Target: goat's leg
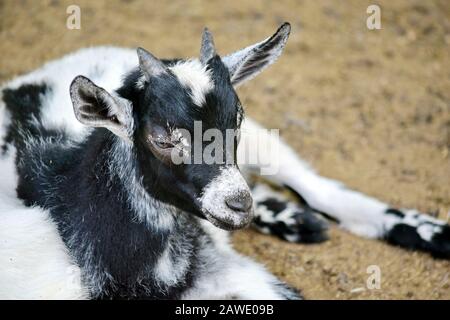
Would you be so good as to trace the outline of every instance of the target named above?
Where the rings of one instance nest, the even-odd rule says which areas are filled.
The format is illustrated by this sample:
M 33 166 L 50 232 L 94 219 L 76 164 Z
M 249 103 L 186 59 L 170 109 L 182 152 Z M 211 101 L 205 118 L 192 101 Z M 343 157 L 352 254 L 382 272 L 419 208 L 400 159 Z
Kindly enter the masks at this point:
M 272 234 L 284 240 L 291 242 L 314 243 L 322 242 L 328 239 L 326 232 L 328 226 L 325 220 L 318 217 L 316 212 L 306 203 L 300 205 L 287 199 L 282 193 L 277 192 L 265 184 L 257 183 L 252 189 L 255 211 L 255 217 L 253 223 L 253 227 L 265 234 Z
M 287 186 L 300 195 L 313 209 L 323 213 L 337 221 L 341 227 L 355 234 L 366 237 L 384 239 L 391 243 L 407 248 L 427 251 L 436 256 L 450 258 L 450 226 L 444 222 L 413 210 L 395 209 L 383 202 L 358 192 L 346 188 L 339 182 L 320 176 L 299 158 L 292 149 L 282 142 L 278 143 L 275 137 L 261 130 L 257 124 L 247 119 L 243 126 L 242 133 L 243 141 L 248 142 L 238 148 L 238 153 L 245 153 L 245 146 L 259 144 L 262 140 L 267 146 L 268 140 L 273 144 L 279 143 L 277 152 L 265 153 L 258 153 L 258 163 L 252 163 L 248 166 L 243 165 L 248 169 L 259 169 L 263 166 L 279 167 L 274 174 L 264 177 L 283 185 Z

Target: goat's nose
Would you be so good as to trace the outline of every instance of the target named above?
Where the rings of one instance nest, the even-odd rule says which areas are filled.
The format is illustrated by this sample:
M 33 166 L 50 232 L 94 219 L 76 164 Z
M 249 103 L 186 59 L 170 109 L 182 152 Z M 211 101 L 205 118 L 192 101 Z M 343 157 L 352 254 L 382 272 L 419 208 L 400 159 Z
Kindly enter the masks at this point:
M 237 211 L 247 212 L 251 209 L 253 200 L 250 193 L 248 192 L 241 192 L 237 194 L 230 196 L 225 199 L 225 202 L 230 209 Z

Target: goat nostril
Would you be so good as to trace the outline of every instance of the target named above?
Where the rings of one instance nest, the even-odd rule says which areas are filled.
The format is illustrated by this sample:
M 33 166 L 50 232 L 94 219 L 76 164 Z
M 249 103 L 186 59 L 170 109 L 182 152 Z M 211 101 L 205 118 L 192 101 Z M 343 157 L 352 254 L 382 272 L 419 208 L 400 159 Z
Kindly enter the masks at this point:
M 243 192 L 227 197 L 225 200 L 226 205 L 231 209 L 237 211 L 247 212 L 251 209 L 253 200 L 249 192 Z

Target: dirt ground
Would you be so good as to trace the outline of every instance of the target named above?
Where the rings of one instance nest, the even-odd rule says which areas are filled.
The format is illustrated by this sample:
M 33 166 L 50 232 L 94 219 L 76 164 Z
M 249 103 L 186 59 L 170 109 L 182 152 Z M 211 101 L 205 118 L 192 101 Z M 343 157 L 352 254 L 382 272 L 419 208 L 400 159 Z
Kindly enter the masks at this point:
M 271 34 L 282 21 L 290 21 L 293 27 L 291 37 L 282 58 L 263 74 L 238 91 L 248 114 L 270 128 L 280 128 L 282 136 L 323 175 L 343 181 L 349 186 L 398 206 L 437 212 L 440 218 L 447 219 L 450 201 L 450 1 L 375 1 L 381 6 L 382 29 L 370 31 L 366 27 L 368 1 L 204 1 L 78 1 L 43 1 L 0 0 L 0 82 L 40 66 L 44 62 L 85 46 L 100 45 L 143 46 L 159 57 L 185 57 L 198 55 L 201 30 L 206 25 L 213 31 L 218 52 L 223 54 L 260 40 Z M 318 245 L 289 244 L 251 231 L 238 232 L 233 239 L 238 250 L 260 261 L 281 278 L 301 290 L 307 299 L 450 299 L 450 262 L 435 260 L 426 254 L 405 251 L 377 241 L 358 238 L 332 226 L 329 241 Z M 66 25 L 66 6 L 77 3 L 81 8 L 81 30 L 67 30 Z M 382 273 L 381 290 L 366 290 L 367 270 L 369 265 L 379 265 Z

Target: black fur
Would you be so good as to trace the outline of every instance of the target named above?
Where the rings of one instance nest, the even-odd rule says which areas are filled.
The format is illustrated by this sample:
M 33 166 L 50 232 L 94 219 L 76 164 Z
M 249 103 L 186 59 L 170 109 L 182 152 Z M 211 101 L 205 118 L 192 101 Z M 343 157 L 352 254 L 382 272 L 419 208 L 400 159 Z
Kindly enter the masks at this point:
M 24 130 L 35 136 L 39 134 L 35 125 L 32 124 L 32 120 L 40 121 L 41 113 L 41 98 L 42 96 L 51 94 L 51 91 L 47 84 L 43 83 L 44 84 L 26 84 L 21 86 L 16 89 L 11 89 L 7 88 L 2 91 L 3 95 L 3 100 L 7 109 L 11 115 L 11 122 L 7 129 L 4 144 L 2 147 L 4 153 L 7 149 L 7 145 L 13 142 L 23 144 L 23 135 L 20 134 L 19 130 Z
M 141 70 L 137 68 L 128 74 L 115 94 L 131 102 L 134 127 L 131 147 L 126 148 L 123 141 L 105 128 L 94 127 L 82 142 L 72 140 L 62 131 L 46 128 L 41 120 L 42 96 L 52 94 L 52 88 L 45 84 L 27 84 L 15 89 L 4 89 L 3 97 L 12 120 L 7 132 L 6 145 L 13 144 L 17 150 L 16 162 L 19 179 L 16 194 L 28 206 L 38 206 L 48 211 L 72 257 L 81 270 L 82 282 L 89 289 L 90 297 L 97 299 L 178 299 L 194 283 L 203 264 L 200 260 L 200 250 L 206 246 L 213 246 L 212 241 L 191 214 L 203 217 L 199 199 L 205 186 L 218 175 L 224 164 L 175 165 L 165 162 L 155 152 L 149 142 L 149 132 L 155 128 L 169 131 L 173 128 L 187 129 L 193 137 L 194 121 L 202 121 L 203 132 L 211 128 L 219 129 L 225 137 L 227 129 L 238 129 L 237 117 L 244 112 L 230 81 L 228 70 L 217 54 L 206 63 L 215 87 L 205 97 L 204 106 L 196 106 L 192 101 L 190 89 L 181 85 L 175 75 L 169 72 L 147 77 L 143 88 L 136 83 L 142 77 Z M 120 99 L 108 99 L 108 93 L 83 77 L 76 77 L 69 92 L 75 105 L 79 106 L 87 117 L 94 113 L 93 118 L 119 126 L 128 121 L 109 113 L 108 103 L 122 103 Z M 165 252 L 169 252 L 168 259 L 176 269 L 177 258 L 188 264 L 178 275 L 176 282 L 165 281 L 157 272 L 157 266 Z M 135 205 L 148 200 L 145 195 L 150 195 L 158 204 L 145 202 L 154 210 L 148 210 L 153 216 L 142 218 L 142 210 Z M 235 165 L 237 142 L 233 144 L 225 143 L 223 153 L 231 158 Z M 297 293 L 278 282 L 273 288 L 281 287 L 286 298 L 295 298 Z M 141 181 L 145 192 L 136 195 L 127 183 L 141 188 Z M 156 224 L 163 215 L 173 217 L 168 224 Z M 180 60 L 164 60 L 168 67 Z M 85 91 L 76 86 L 87 86 Z
M 397 245 L 410 250 L 421 250 L 430 252 L 434 257 L 441 258 L 450 258 L 450 226 L 446 225 L 443 226 L 443 231 L 434 235 L 430 241 L 426 241 L 420 237 L 417 231 L 417 227 L 412 226 L 400 223 L 394 226 L 391 230 L 389 230 L 385 236 L 386 241 L 392 244 Z
M 287 208 L 287 202 L 273 198 L 257 203 L 256 211 L 261 206 L 263 206 L 273 214 L 275 221 L 264 221 L 261 215 L 256 216 L 253 223 L 257 229 L 266 229 L 270 230 L 270 234 L 272 234 L 283 240 L 289 241 L 293 241 L 300 243 L 319 243 L 328 239 L 326 231 L 328 227 L 324 221 L 314 215 L 313 211 L 309 207 L 299 208 L 291 215 L 295 222 L 293 224 L 282 219 L 277 219 L 277 216 Z M 292 208 L 287 209 L 292 210 Z
M 394 208 L 390 208 L 385 211 L 386 214 L 390 214 L 396 216 L 400 218 L 404 218 L 405 216 L 405 214 L 399 210 Z
M 94 298 L 178 298 L 181 293 L 192 281 L 196 257 L 197 242 L 202 233 L 195 222 L 183 217 L 178 217 L 183 223 L 176 224 L 172 233 L 183 233 L 185 243 L 191 245 L 193 249 L 186 258 L 192 263 L 189 273 L 185 274 L 177 286 L 164 288 L 157 286 L 150 271 L 159 257 L 166 247 L 171 235 L 160 230 L 151 230 L 149 226 L 136 222 L 136 214 L 128 204 L 122 183 L 115 172 L 108 167 L 111 147 L 117 138 L 106 129 L 96 129 L 85 142 L 73 148 L 67 149 L 57 144 L 48 144 L 45 150 L 35 150 L 36 154 L 28 154 L 22 157 L 18 169 L 19 176 L 18 195 L 28 206 L 37 205 L 50 210 L 52 219 L 56 222 L 62 238 L 81 267 L 86 267 L 84 280 L 89 282 L 87 273 L 93 271 L 87 266 L 92 265 L 101 277 L 106 274 L 111 275 L 113 280 L 103 282 L 100 293 L 92 292 Z M 33 172 L 41 172 L 37 177 Z M 93 251 L 85 256 L 89 250 Z
M 259 202 L 258 201 L 258 205 L 263 205 L 274 214 L 275 217 L 277 215 L 288 207 L 286 201 L 281 201 L 275 198 L 268 198 L 263 201 Z
M 181 209 L 169 230 L 152 227 L 137 221 L 138 214 L 129 203 L 127 192 L 119 175 L 120 168 L 114 167 L 110 163 L 122 161 L 112 151 L 119 138 L 105 128 L 95 128 L 82 143 L 71 142 L 63 132 L 46 129 L 41 122 L 41 96 L 51 94 L 51 88 L 46 85 L 24 85 L 15 90 L 7 89 L 2 93 L 12 120 L 6 142 L 14 144 L 17 150 L 17 166 L 19 178 L 17 193 L 27 206 L 38 206 L 48 209 L 65 243 L 82 271 L 82 281 L 91 288 L 91 297 L 103 299 L 118 298 L 128 298 L 177 299 L 195 280 L 198 248 L 210 241 L 198 224 L 197 220 L 191 218 L 186 212 L 202 216 L 196 201 L 205 185 L 219 173 L 220 165 L 196 165 L 172 167 L 158 160 L 149 149 L 144 136 L 149 126 L 173 126 L 193 130 L 193 120 L 201 120 L 205 130 L 209 128 L 236 129 L 236 119 L 240 105 L 229 79 L 228 72 L 217 55 L 208 62 L 216 88 L 206 96 L 206 104 L 200 108 L 194 105 L 189 96 L 189 89 L 182 87 L 174 76 L 169 74 L 150 80 L 145 89 L 140 89 L 135 86 L 139 71 L 135 70 L 130 73 L 117 93 L 132 102 L 136 126 L 132 162 L 123 165 L 132 166 L 138 180 L 142 177 L 145 188 L 152 197 Z M 154 271 L 155 264 L 169 244 L 181 236 L 183 245 L 175 250 L 188 264 L 187 270 L 174 286 L 158 283 Z M 163 210 L 159 214 L 172 214 Z M 236 146 L 228 151 L 235 153 Z
M 219 164 L 202 164 L 173 166 L 163 162 L 149 152 L 147 137 L 149 128 L 159 127 L 164 128 L 168 122 L 173 127 L 187 129 L 194 137 L 194 121 L 201 121 L 203 132 L 212 127 L 221 130 L 224 137 L 227 129 L 237 129 L 237 114 L 243 112 L 238 98 L 230 82 L 228 72 L 218 55 L 208 61 L 208 67 L 211 71 L 214 89 L 205 96 L 206 102 L 202 107 L 196 106 L 190 97 L 190 91 L 179 83 L 175 76 L 170 74 L 151 79 L 144 90 L 138 89 L 134 85 L 141 75 L 139 70 L 135 70 L 126 77 L 123 87 L 117 91 L 121 96 L 131 101 L 134 107 L 135 121 L 137 125 L 134 136 L 136 147 L 137 156 L 142 169 L 144 184 L 149 193 L 159 200 L 172 204 L 186 211 L 202 217 L 202 213 L 198 208 L 197 198 L 207 184 L 218 175 L 223 165 Z M 232 158 L 235 162 L 237 142 L 233 145 L 224 145 L 224 154 L 232 154 Z M 171 65 L 179 60 L 165 60 L 166 64 Z M 203 141 L 204 148 L 209 142 Z M 191 149 L 191 155 L 195 154 Z

